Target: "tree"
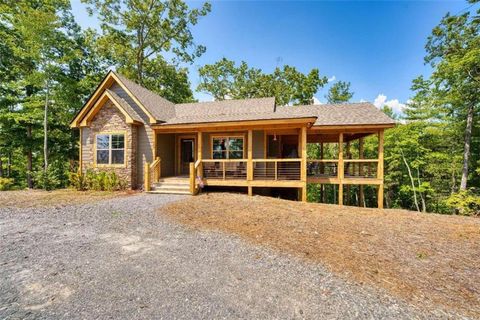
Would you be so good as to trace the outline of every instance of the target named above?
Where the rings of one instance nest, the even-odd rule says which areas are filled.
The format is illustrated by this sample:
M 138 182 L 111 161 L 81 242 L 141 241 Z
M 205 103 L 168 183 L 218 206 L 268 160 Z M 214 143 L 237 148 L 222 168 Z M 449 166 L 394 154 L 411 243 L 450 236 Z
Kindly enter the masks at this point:
M 466 190 L 469 176 L 469 166 L 471 155 L 471 145 L 474 122 L 474 117 L 480 106 L 480 49 L 480 19 L 473 17 L 468 12 L 458 16 L 446 15 L 438 26 L 434 28 L 427 42 L 426 49 L 428 54 L 424 60 L 435 69 L 430 79 L 432 87 L 430 99 L 438 110 L 445 110 L 447 115 L 454 121 L 464 122 L 464 139 L 462 172 L 460 190 Z
M 9 145 L 0 145 L 0 154 L 3 150 L 8 153 L 9 169 L 13 163 L 17 169 L 18 163 L 25 164 L 18 157 L 20 151 L 26 155 L 26 170 L 19 170 L 15 177 L 17 185 L 21 185 L 19 178 L 26 177 L 28 187 L 33 187 L 35 182 L 46 187 L 50 159 L 63 168 L 68 158 L 73 158 L 73 151 L 76 147 L 77 139 L 71 132 L 68 125 L 73 115 L 80 107 L 85 97 L 89 94 L 93 84 L 86 85 L 85 79 L 94 79 L 99 82 L 96 64 L 98 61 L 89 46 L 89 32 L 83 33 L 75 22 L 71 13 L 70 2 L 66 0 L 56 0 L 32 1 L 22 0 L 4 2 L 0 7 L 0 31 L 3 37 L 1 50 L 9 53 L 9 58 L 0 63 L 1 86 L 2 96 L 0 103 L 0 141 L 6 141 Z M 37 156 L 43 144 L 43 166 Z M 39 165 L 43 168 L 42 174 L 35 174 Z
M 350 82 L 338 81 L 331 86 L 326 96 L 328 103 L 343 103 L 347 102 L 352 98 L 354 93 L 350 91 Z
M 312 69 L 309 73 L 305 74 L 299 71 L 295 68 L 287 65 L 282 68 L 277 67 L 271 74 L 265 73 L 260 69 L 249 67 L 245 61 L 242 61 L 238 67 L 234 61 L 223 58 L 215 63 L 199 68 L 200 80 L 197 90 L 211 94 L 216 100 L 233 99 L 258 98 L 263 97 L 275 97 L 277 105 L 292 105 L 313 104 L 313 95 L 328 82 L 326 77 L 320 77 L 318 69 Z
M 188 5 L 182 0 L 81 0 L 89 5 L 88 10 L 91 16 L 96 8 L 100 22 L 103 34 L 98 40 L 98 44 L 105 57 L 108 57 L 117 70 L 137 83 L 174 101 L 192 100 L 193 98 L 186 75 L 187 71 L 183 68 L 178 68 L 178 63 L 183 62 L 190 63 L 205 52 L 205 46 L 195 44 L 191 30 L 198 22 L 199 18 L 206 16 L 211 9 L 210 3 L 206 2 L 199 8 L 190 9 Z M 171 92 L 181 92 L 180 99 Z M 165 56 L 172 57 L 171 61 L 166 61 Z

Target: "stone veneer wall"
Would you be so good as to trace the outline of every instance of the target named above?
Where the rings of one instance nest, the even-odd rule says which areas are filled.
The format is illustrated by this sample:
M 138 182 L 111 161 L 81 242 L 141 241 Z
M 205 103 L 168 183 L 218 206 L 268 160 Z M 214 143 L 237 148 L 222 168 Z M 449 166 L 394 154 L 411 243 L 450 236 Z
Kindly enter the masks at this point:
M 137 127 L 126 123 L 125 117 L 111 102 L 107 102 L 100 110 L 92 121 L 90 128 L 82 128 L 82 173 L 90 168 L 96 171 L 113 171 L 118 175 L 127 181 L 129 188 L 136 188 L 137 184 L 137 172 L 136 168 L 137 148 Z M 125 131 L 126 166 L 106 166 L 98 167 L 94 167 L 94 143 L 96 134 L 101 133 L 115 132 L 116 131 Z

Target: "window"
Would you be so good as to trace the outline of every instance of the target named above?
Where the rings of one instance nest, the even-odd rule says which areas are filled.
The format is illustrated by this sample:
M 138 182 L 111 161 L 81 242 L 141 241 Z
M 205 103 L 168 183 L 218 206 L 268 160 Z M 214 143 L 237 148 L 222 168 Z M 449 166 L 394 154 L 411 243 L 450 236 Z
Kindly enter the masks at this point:
M 244 139 L 243 137 L 213 137 L 212 142 L 212 159 L 243 159 L 243 155 Z
M 116 165 L 125 163 L 125 134 L 98 134 L 96 137 L 96 163 L 100 165 Z

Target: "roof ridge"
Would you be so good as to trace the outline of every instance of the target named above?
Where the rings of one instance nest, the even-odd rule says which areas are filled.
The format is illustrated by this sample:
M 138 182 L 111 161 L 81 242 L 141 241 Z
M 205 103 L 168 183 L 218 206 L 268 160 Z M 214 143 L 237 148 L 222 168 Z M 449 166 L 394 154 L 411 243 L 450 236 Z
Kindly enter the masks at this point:
M 275 99 L 275 97 L 260 97 L 258 98 L 253 98 L 235 99 L 228 99 L 220 100 L 206 101 L 192 102 L 178 103 L 174 105 L 198 104 L 201 104 L 218 103 L 236 101 L 243 101 L 256 100 L 271 99 Z
M 335 106 L 354 105 L 360 105 L 369 104 L 373 105 L 373 103 L 368 101 L 364 101 L 366 102 L 355 102 L 335 103 L 331 103 L 311 104 L 297 105 L 287 106 L 289 105 L 283 106 L 279 106 L 277 107 L 288 108 L 302 107 L 321 106 Z

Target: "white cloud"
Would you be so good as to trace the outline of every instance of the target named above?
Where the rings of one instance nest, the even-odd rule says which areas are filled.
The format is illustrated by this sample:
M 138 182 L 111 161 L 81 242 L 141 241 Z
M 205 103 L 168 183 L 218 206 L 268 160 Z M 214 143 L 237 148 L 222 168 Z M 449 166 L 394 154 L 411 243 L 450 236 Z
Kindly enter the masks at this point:
M 402 103 L 400 103 L 398 99 L 395 99 L 387 100 L 387 96 L 383 94 L 379 94 L 375 99 L 373 104 L 378 108 L 380 108 L 386 105 L 391 108 L 395 113 L 399 114 L 403 113 L 404 108 L 405 110 L 406 105 Z
M 322 104 L 322 103 L 317 97 L 313 96 L 313 104 L 315 105 Z
M 335 81 L 336 80 L 336 76 L 334 74 L 332 77 L 328 78 L 328 81 L 329 83 Z

